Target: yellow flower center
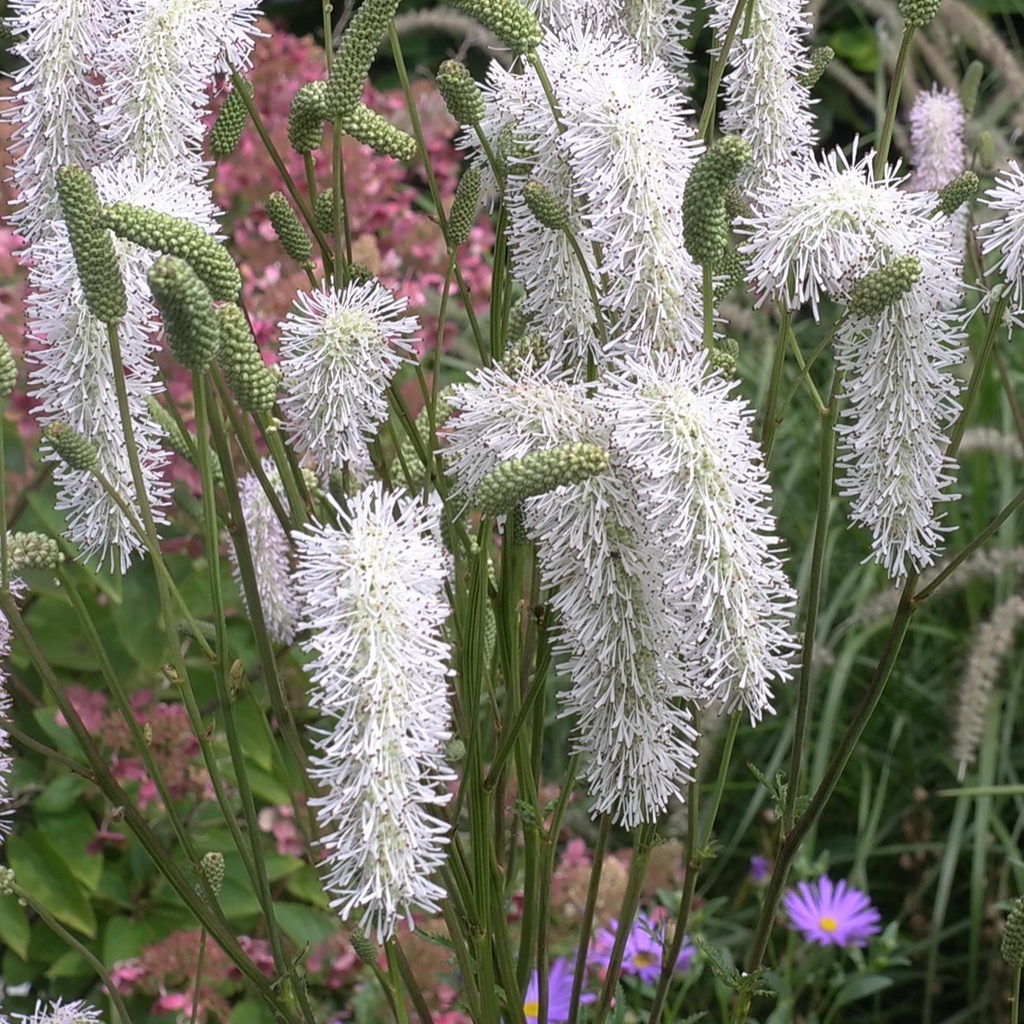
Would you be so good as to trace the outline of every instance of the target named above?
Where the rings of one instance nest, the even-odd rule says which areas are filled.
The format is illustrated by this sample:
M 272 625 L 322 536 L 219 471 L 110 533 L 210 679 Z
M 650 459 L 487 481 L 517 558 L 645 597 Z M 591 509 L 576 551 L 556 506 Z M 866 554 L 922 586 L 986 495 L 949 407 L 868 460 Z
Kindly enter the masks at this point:
M 529 1020 L 536 1021 L 539 1014 L 539 1002 L 535 1000 L 524 1002 L 523 1009 L 524 1016 Z
M 825 932 L 830 934 L 836 931 L 838 927 L 836 919 L 831 917 L 821 917 L 819 920 L 819 927 Z
M 632 960 L 633 967 L 642 968 L 652 965 L 656 962 L 655 956 L 649 952 L 640 952 L 633 955 Z

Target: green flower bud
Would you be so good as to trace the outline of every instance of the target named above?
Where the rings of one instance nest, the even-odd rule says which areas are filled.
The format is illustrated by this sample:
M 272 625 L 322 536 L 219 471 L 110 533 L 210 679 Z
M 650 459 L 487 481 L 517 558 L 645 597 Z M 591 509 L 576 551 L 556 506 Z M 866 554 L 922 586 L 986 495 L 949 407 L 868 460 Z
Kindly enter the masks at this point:
M 473 126 L 479 124 L 485 114 L 485 104 L 478 84 L 464 65 L 456 60 L 445 60 L 439 67 L 436 83 L 448 110 L 454 119 L 461 125 Z
M 546 187 L 536 180 L 531 180 L 524 186 L 523 196 L 527 206 L 531 212 L 541 224 L 554 230 L 564 230 L 568 227 L 569 221 L 568 212 L 566 208 Z
M 175 256 L 161 256 L 150 269 L 147 278 L 154 299 L 163 319 L 168 345 L 175 358 L 186 368 L 202 372 L 216 356 L 220 343 L 219 327 L 209 290 L 186 261 Z
M 592 444 L 578 443 L 557 447 L 503 463 L 485 477 L 477 487 L 473 500 L 485 516 L 494 516 L 510 511 L 515 505 L 529 497 L 545 493 L 561 486 L 580 482 L 606 470 L 609 464 L 609 454 L 603 449 Z
M 382 36 L 387 32 L 398 6 L 399 0 L 364 0 L 346 29 L 335 53 L 324 95 L 324 100 L 327 118 L 337 125 L 345 125 L 356 110 L 370 68 L 376 56 Z
M 15 872 L 10 867 L 0 867 L 0 897 L 8 897 L 14 894 L 15 878 Z
M 536 48 L 542 40 L 542 32 L 536 18 L 527 8 L 514 0 L 448 0 L 451 6 L 474 18 L 498 37 L 517 55 L 526 53 Z
M 89 472 L 96 467 L 98 459 L 96 447 L 65 423 L 52 423 L 43 428 L 42 435 L 43 439 L 66 465 L 73 469 Z
M 928 24 L 932 21 L 942 0 L 899 0 L 899 10 L 904 20 L 906 27 L 918 28 Z
M 4 338 L 0 336 L 0 398 L 6 398 L 12 393 L 17 381 L 17 366 L 12 351 Z
M 379 953 L 378 946 L 361 932 L 355 931 L 348 934 L 349 941 L 360 961 L 369 966 L 375 966 L 378 961 Z
M 15 532 L 8 534 L 7 548 L 9 573 L 16 575 L 25 569 L 44 570 L 52 571 L 65 560 L 57 541 L 44 534 L 36 532 Z
M 445 760 L 448 764 L 456 765 L 461 763 L 464 759 L 466 755 L 466 747 L 464 742 L 457 737 L 452 737 L 446 745 L 444 754 Z
M 515 505 L 509 514 L 512 530 L 512 534 L 513 542 L 518 545 L 525 545 L 531 542 L 525 526 L 524 507 L 522 503 Z
M 295 93 L 289 109 L 287 130 L 289 142 L 294 151 L 302 155 L 310 154 L 322 146 L 324 125 L 327 119 L 325 100 L 326 81 L 314 81 L 303 86 Z
M 719 279 L 714 288 L 713 295 L 714 304 L 720 303 L 730 291 L 745 279 L 747 261 L 734 246 L 728 244 L 718 254 L 714 262 L 713 269 L 714 276 Z
M 972 114 L 976 106 L 981 84 L 984 77 L 985 67 L 981 61 L 975 60 L 968 67 L 961 81 L 959 95 L 962 107 L 967 114 Z
M 127 312 L 126 294 L 112 237 L 101 222 L 101 207 L 94 184 L 89 174 L 80 167 L 64 166 L 57 171 L 56 182 L 59 199 L 84 296 L 90 310 L 97 319 L 108 325 L 116 324 Z
M 364 284 L 372 280 L 375 276 L 369 267 L 361 263 L 354 262 L 349 265 L 349 280 L 357 284 Z
M 243 410 L 256 414 L 269 414 L 276 397 L 280 374 L 264 364 L 254 337 L 244 313 L 237 305 L 223 304 L 216 311 L 220 334 L 220 347 L 217 353 L 217 359 L 229 388 Z
M 986 130 L 981 133 L 978 142 L 978 155 L 981 165 L 985 170 L 989 170 L 993 169 L 996 163 L 996 152 L 994 139 L 992 133 Z
M 502 360 L 502 366 L 512 379 L 518 379 L 528 366 L 538 367 L 544 363 L 550 353 L 549 349 L 542 337 L 538 332 L 528 330 L 518 340 L 514 341 L 511 345 L 507 344 Z
M 725 197 L 735 182 L 739 171 L 750 158 L 750 144 L 738 136 L 727 136 L 720 139 L 698 159 L 687 180 L 684 191 L 683 208 L 683 223 L 684 243 L 693 260 L 701 265 L 714 264 L 728 244 L 729 236 Z
M 216 851 L 211 851 L 202 856 L 199 867 L 209 886 L 215 896 L 220 894 L 225 874 L 225 866 L 223 854 Z
M 476 219 L 476 213 L 479 205 L 480 185 L 480 172 L 477 168 L 471 167 L 465 170 L 458 184 L 447 221 L 449 250 L 453 251 L 466 242 Z
M 237 146 L 248 117 L 248 108 L 243 97 L 243 92 L 238 89 L 232 89 L 221 105 L 209 135 L 210 152 L 215 159 L 221 159 L 231 154 Z M 243 81 L 242 90 L 251 99 L 253 95 L 253 86 L 248 81 Z
M 318 230 L 325 235 L 330 235 L 334 229 L 334 193 L 333 188 L 328 188 L 318 194 L 314 202 L 313 209 L 314 222 Z
M 118 235 L 151 250 L 177 257 L 188 262 L 214 298 L 220 301 L 236 301 L 241 291 L 241 277 L 228 251 L 213 237 L 194 224 L 161 212 L 136 207 L 126 203 L 116 203 L 103 208 L 102 221 Z
M 522 300 L 516 302 L 510 309 L 505 340 L 505 351 L 508 351 L 509 346 L 513 345 L 523 337 L 527 330 L 527 318 L 522 309 Z
M 272 226 L 288 256 L 296 262 L 304 266 L 311 263 L 312 253 L 312 244 L 294 211 L 281 192 L 272 192 L 263 204 Z
M 382 155 L 406 162 L 413 161 L 417 151 L 415 139 L 379 114 L 360 103 L 344 124 L 345 132 Z
M 151 418 L 164 433 L 167 446 L 176 453 L 192 461 L 192 451 L 177 421 L 153 396 L 148 396 L 147 401 L 147 407 Z
M 1000 951 L 1005 962 L 1014 970 L 1024 968 L 1024 895 L 1015 901 L 1007 917 L 1002 935 Z
M 797 80 L 800 85 L 812 90 L 835 55 L 835 51 L 828 45 L 813 48 L 809 54 L 810 66 Z
M 949 217 L 975 194 L 979 187 L 979 177 L 972 171 L 965 171 L 942 188 L 939 193 L 939 210 Z
M 866 317 L 878 317 L 912 288 L 921 275 L 921 260 L 915 255 L 896 256 L 883 265 L 867 273 L 853 286 L 847 305 L 851 315 Z
M 731 338 L 727 338 L 713 345 L 707 354 L 709 363 L 712 368 L 720 371 L 724 377 L 734 377 L 736 373 L 739 347 L 737 340 Z

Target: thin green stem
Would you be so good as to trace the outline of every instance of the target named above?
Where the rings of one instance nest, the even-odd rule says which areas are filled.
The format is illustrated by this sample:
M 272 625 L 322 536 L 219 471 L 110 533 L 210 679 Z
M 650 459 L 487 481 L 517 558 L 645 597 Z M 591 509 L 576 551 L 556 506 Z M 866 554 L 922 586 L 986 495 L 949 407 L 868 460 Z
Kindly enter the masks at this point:
M 769 460 L 778 424 L 776 412 L 790 324 L 791 315 L 787 307 L 779 305 L 780 325 L 774 355 L 762 423 L 761 445 L 765 460 Z
M 79 954 L 92 968 L 103 983 L 107 994 L 113 1003 L 123 1024 L 132 1024 L 123 1001 L 107 970 L 94 953 L 56 920 L 43 903 L 35 898 L 32 893 L 15 883 L 14 892 L 20 900 L 29 905 L 54 933 Z
M 1021 983 L 1022 967 L 1018 966 L 1013 969 L 1013 975 L 1011 983 L 1011 1003 L 1009 1020 L 1015 1022 L 1019 1021 L 1020 1017 L 1019 1008 L 1019 1002 Z
M 905 25 L 889 91 L 886 110 L 876 149 L 874 164 L 874 174 L 876 179 L 882 175 L 888 158 L 902 87 L 915 30 L 914 26 Z
M 207 933 L 205 928 L 201 928 L 196 970 L 194 984 L 192 1005 L 190 1017 L 190 1024 L 196 1024 L 200 1000 L 201 979 L 204 966 L 207 938 Z
M 6 421 L 3 415 L 7 400 L 0 400 L 0 590 L 6 592 L 9 585 L 7 501 L 5 439 Z M 7 343 L 0 338 L 0 345 Z
M 389 940 L 383 945 L 388 969 L 387 974 L 388 986 L 392 995 L 392 1007 L 394 1011 L 397 1024 L 409 1024 L 404 1000 L 401 994 L 400 973 L 394 949 L 395 940 Z
M 578 938 L 578 946 L 569 1007 L 569 1017 L 568 1024 L 577 1024 L 580 1010 L 580 1001 L 588 960 L 591 933 L 600 889 L 600 883 L 611 822 L 610 814 L 605 813 L 601 817 L 592 857 L 586 900 Z
M 709 72 L 706 96 L 697 131 L 698 136 L 704 140 L 705 146 L 710 144 L 716 106 L 718 89 L 727 63 L 729 53 L 745 11 L 748 0 L 738 0 L 724 38 Z

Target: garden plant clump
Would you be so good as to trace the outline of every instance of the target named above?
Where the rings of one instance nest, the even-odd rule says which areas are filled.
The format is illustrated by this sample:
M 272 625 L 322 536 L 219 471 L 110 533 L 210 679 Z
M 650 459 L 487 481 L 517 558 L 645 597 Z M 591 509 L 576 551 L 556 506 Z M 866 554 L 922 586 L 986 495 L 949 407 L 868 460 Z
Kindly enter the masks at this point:
M 1019 668 L 1011 657 L 1022 620 L 1020 353 L 1008 343 L 1024 326 L 1024 167 L 1012 149 L 1024 104 L 1024 70 L 1008 39 L 960 0 L 871 0 L 871 28 L 827 30 L 832 8 L 793 0 L 459 0 L 436 10 L 382 0 L 323 7 L 317 44 L 269 23 L 252 0 L 12 0 L 3 23 L 8 50 L 0 369 L 0 1021 L 459 1024 L 1018 1020 L 1024 937 Z

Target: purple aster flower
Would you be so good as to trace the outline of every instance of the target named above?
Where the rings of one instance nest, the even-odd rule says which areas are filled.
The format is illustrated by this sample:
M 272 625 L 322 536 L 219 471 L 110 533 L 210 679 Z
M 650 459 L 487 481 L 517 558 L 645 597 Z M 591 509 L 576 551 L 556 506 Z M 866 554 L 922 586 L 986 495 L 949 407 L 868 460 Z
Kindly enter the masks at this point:
M 790 919 L 788 927 L 801 934 L 805 941 L 825 946 L 832 945 L 843 947 L 853 945 L 864 947 L 869 937 L 880 932 L 880 913 L 871 904 L 867 896 L 859 891 L 848 888 L 846 881 L 842 880 L 835 884 L 825 875 L 813 883 L 799 882 L 795 890 L 789 890 L 783 897 L 783 907 Z
M 548 994 L 547 1017 L 548 1024 L 564 1024 L 569 1020 L 573 977 L 573 968 L 565 958 L 558 958 L 552 962 L 548 976 Z M 539 991 L 538 972 L 533 970 L 524 998 L 523 1011 L 528 1024 L 537 1024 L 539 1013 Z M 594 1002 L 594 994 L 585 994 L 580 997 L 581 1004 Z
M 756 885 L 763 884 L 767 879 L 769 875 L 769 863 L 765 857 L 755 855 L 750 858 L 749 867 L 749 876 L 750 882 Z
M 634 975 L 647 985 L 656 983 L 661 972 L 665 932 L 664 922 L 655 920 L 641 911 L 634 922 L 626 941 L 621 968 L 622 975 Z M 607 929 L 603 929 L 596 934 L 591 949 L 589 962 L 603 972 L 607 970 L 617 929 L 617 921 L 612 921 Z M 683 972 L 689 968 L 695 952 L 694 947 L 684 940 L 674 967 L 676 971 Z

